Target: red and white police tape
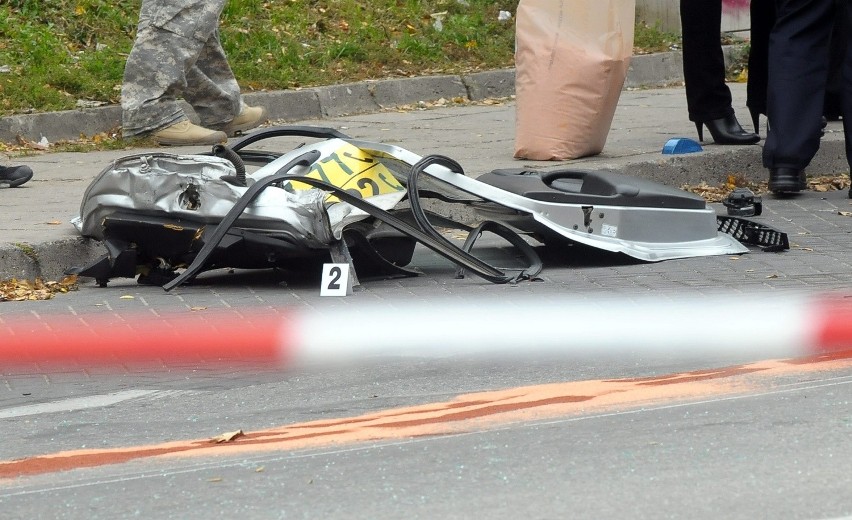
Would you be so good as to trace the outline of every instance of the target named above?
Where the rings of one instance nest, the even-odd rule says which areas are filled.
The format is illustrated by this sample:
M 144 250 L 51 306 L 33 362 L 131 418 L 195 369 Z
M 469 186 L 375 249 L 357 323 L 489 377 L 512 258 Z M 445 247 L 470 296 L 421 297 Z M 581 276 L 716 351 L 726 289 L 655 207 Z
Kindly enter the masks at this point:
M 350 361 L 392 356 L 502 355 L 617 355 L 621 353 L 653 353 L 684 357 L 712 357 L 731 353 L 779 358 L 799 357 L 852 350 L 852 300 L 839 295 L 824 296 L 776 293 L 752 296 L 722 295 L 686 298 L 642 297 L 638 298 L 538 297 L 533 298 L 441 299 L 425 302 L 364 302 L 356 297 L 336 301 L 334 305 L 276 311 L 249 309 L 186 311 L 162 315 L 133 313 L 50 316 L 0 315 L 0 368 L 34 364 L 117 365 L 140 363 L 160 366 L 249 361 L 280 369 L 303 363 Z

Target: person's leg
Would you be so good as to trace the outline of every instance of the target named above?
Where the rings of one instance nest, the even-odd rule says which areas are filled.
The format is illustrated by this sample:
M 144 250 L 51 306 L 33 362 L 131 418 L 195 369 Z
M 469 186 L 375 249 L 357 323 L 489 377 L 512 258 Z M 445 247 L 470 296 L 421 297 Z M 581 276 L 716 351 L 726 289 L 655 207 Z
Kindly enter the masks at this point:
M 203 48 L 195 65 L 187 74 L 188 87 L 185 93 L 185 98 L 193 107 L 205 127 L 224 131 L 228 136 L 259 126 L 266 118 L 266 110 L 261 107 L 249 107 L 242 100 L 240 90 L 221 44 L 218 30 L 215 30 Z
M 830 44 L 828 76 L 824 109 L 823 113 L 828 120 L 838 120 L 842 113 L 843 71 L 845 61 L 847 41 L 849 37 L 849 27 L 845 15 L 845 5 L 849 0 L 834 0 L 839 11 L 834 20 Z
M 822 109 L 828 69 L 828 47 L 834 12 L 833 0 L 780 0 L 778 6 L 778 17 L 770 39 L 769 59 L 768 110 L 770 129 L 763 153 L 764 166 L 771 169 L 776 168 L 805 169 L 819 148 Z
M 244 107 L 241 97 L 240 88 L 229 64 L 220 42 L 218 30 L 215 30 L 199 53 L 198 59 L 187 74 L 187 88 L 183 96 L 197 113 L 203 126 L 210 128 L 215 128 L 226 124 L 238 116 Z
M 842 69 L 842 84 L 841 101 L 846 152 L 847 161 L 850 165 L 850 171 L 852 171 L 852 60 L 845 60 Z M 852 2 L 846 1 L 844 6 L 840 9 L 839 16 L 843 16 L 847 28 L 852 28 Z M 845 37 L 845 50 L 846 56 L 852 56 L 852 31 L 847 30 L 844 35 Z M 850 188 L 850 198 L 852 198 L 852 188 Z
M 721 14 L 721 0 L 680 0 L 680 13 L 682 29 L 683 64 L 689 120 L 696 122 L 704 122 L 719 119 L 733 114 L 731 94 L 725 82 L 725 67 L 720 38 Z
M 184 95 L 187 84 L 187 73 L 195 64 L 201 51 L 210 37 L 217 28 L 218 18 L 226 0 L 143 0 L 136 40 L 126 63 L 122 92 L 123 124 L 125 137 L 139 135 L 167 127 L 186 118 L 176 102 L 176 98 Z
M 748 61 L 747 105 L 753 120 L 755 132 L 759 132 L 759 114 L 766 114 L 768 74 L 768 58 L 770 34 L 775 20 L 775 0 L 751 0 L 750 7 L 751 32 L 750 37 L 750 49 Z

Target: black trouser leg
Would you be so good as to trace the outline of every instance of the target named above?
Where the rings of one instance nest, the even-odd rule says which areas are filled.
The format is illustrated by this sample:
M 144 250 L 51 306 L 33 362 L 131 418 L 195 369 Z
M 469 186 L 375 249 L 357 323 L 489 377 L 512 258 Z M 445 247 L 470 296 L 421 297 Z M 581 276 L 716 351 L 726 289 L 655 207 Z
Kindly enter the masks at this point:
M 768 114 L 770 128 L 763 152 L 764 167 L 803 169 L 809 164 L 819 148 L 820 132 L 829 57 L 829 42 L 835 9 L 833 0 L 779 0 L 776 23 L 770 36 L 768 87 Z
M 751 0 L 750 7 L 751 32 L 750 37 L 750 52 L 748 62 L 747 106 L 753 114 L 767 114 L 766 104 L 768 77 L 768 59 L 770 34 L 776 17 L 775 6 L 775 0 Z
M 725 82 L 725 66 L 720 40 L 721 12 L 721 0 L 680 0 L 680 12 L 682 28 L 683 56 L 683 64 L 689 120 L 697 122 L 702 122 L 721 118 L 733 114 L 731 94 Z
M 850 164 L 850 171 L 852 171 L 852 59 L 848 59 L 844 61 L 842 69 L 842 84 L 841 101 L 844 130 L 847 162 Z M 838 16 L 843 16 L 847 29 L 852 29 L 852 2 L 846 0 L 844 8 L 839 9 Z M 845 51 L 847 57 L 852 57 L 852 31 L 848 30 L 844 33 L 845 39 Z
M 824 115 L 832 119 L 842 114 L 843 69 L 845 60 L 847 42 L 849 35 L 849 27 L 845 15 L 844 4 L 848 3 L 848 0 L 834 0 L 838 12 L 834 19 L 830 47 L 828 80 L 826 88 Z

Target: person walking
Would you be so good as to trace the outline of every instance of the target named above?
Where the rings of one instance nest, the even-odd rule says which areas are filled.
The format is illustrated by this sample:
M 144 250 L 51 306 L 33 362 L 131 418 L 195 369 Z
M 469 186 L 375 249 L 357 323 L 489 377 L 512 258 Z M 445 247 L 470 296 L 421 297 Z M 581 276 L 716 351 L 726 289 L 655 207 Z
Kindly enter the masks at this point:
M 732 104 L 731 92 L 725 81 L 725 67 L 720 36 L 721 32 L 722 0 L 680 0 L 680 12 L 682 31 L 683 66 L 689 119 L 694 122 L 699 136 L 699 140 L 703 140 L 703 127 L 707 127 L 715 143 L 725 145 L 744 145 L 757 143 L 760 139 L 757 134 L 744 130 L 737 119 Z
M 189 145 L 218 144 L 226 141 L 227 137 L 259 125 L 266 119 L 263 107 L 250 107 L 243 102 L 240 89 L 221 45 L 218 26 L 220 16 L 227 0 L 142 0 L 136 38 L 126 63 L 121 94 L 123 133 L 125 137 L 150 136 L 161 145 Z M 200 120 L 200 126 L 191 123 L 176 101 L 180 96 L 193 108 Z
M 852 22 L 852 1 L 818 0 L 778 0 L 776 21 L 770 36 L 768 67 L 767 110 L 770 124 L 763 152 L 763 164 L 769 171 L 769 189 L 778 196 L 799 192 L 807 187 L 804 171 L 819 149 L 825 94 L 829 78 L 832 33 L 836 17 L 844 17 L 847 24 Z M 852 61 L 847 59 L 843 62 L 841 99 L 847 161 L 852 165 L 852 122 Z M 852 35 L 845 30 L 843 43 L 848 57 L 852 44 Z
M 30 167 L 23 165 L 17 166 L 0 166 L 0 188 L 18 187 L 30 180 L 33 175 L 33 173 Z

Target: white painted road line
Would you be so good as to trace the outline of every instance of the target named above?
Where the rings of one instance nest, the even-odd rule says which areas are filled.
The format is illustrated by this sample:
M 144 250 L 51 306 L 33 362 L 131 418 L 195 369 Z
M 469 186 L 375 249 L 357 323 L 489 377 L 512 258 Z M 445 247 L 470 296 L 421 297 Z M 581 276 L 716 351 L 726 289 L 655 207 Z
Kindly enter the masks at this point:
M 113 405 L 130 400 L 150 396 L 161 392 L 153 390 L 127 390 L 103 395 L 99 395 L 77 398 L 73 398 L 38 404 L 21 406 L 0 410 L 0 419 L 28 416 L 52 413 L 76 411 Z

